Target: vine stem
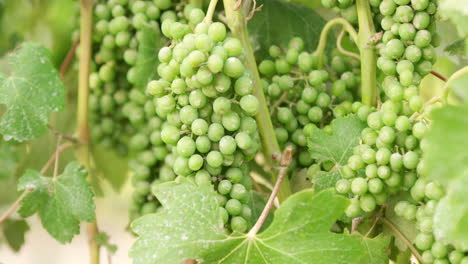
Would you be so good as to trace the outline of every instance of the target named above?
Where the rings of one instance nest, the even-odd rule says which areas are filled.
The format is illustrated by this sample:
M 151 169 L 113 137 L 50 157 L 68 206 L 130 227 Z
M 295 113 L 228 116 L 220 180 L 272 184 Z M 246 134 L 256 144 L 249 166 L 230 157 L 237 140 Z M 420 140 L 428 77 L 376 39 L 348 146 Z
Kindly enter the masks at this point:
M 241 42 L 245 53 L 246 61 L 246 65 L 252 76 L 254 87 L 253 93 L 257 98 L 259 102 L 259 109 L 256 118 L 262 143 L 262 147 L 266 157 L 266 163 L 272 167 L 273 157 L 282 154 L 276 136 L 266 101 L 259 75 L 257 66 L 246 25 L 246 21 L 242 12 L 242 8 L 235 10 L 236 0 L 223 0 L 228 24 L 232 32 Z M 291 194 L 289 179 L 286 177 L 283 181 L 278 196 L 280 202 L 286 199 Z M 276 181 L 276 175 L 272 175 L 273 181 Z
M 214 12 L 215 11 L 218 0 L 211 0 L 209 4 L 209 6 L 205 17 L 204 20 L 205 23 L 210 24 L 212 23 L 212 19 Z
M 79 38 L 75 40 L 72 45 L 68 51 L 66 56 L 63 62 L 60 67 L 59 72 L 60 77 L 63 79 L 65 74 L 67 71 L 71 62 L 74 57 L 76 50 L 79 44 Z
M 322 29 L 320 36 L 319 42 L 316 49 L 315 54 L 318 55 L 318 67 L 319 69 L 323 67 L 323 54 L 325 50 L 327 42 L 327 38 L 330 31 L 335 25 L 340 25 L 344 28 L 343 29 L 347 31 L 353 41 L 357 44 L 358 44 L 358 34 L 352 25 L 346 20 L 343 18 L 339 17 L 328 21 Z
M 88 124 L 88 108 L 89 86 L 89 80 L 91 53 L 92 35 L 92 20 L 93 16 L 92 12 L 93 2 L 92 0 L 81 0 L 80 9 L 80 50 L 78 95 L 77 118 L 77 137 L 80 143 L 76 150 L 78 161 L 85 166 L 85 167 L 89 174 L 91 170 L 90 161 L 90 153 L 89 144 L 90 140 Z M 100 247 L 94 238 L 99 232 L 96 219 L 94 222 L 87 224 L 88 245 L 90 252 L 90 264 L 100 264 Z
M 394 234 L 402 240 L 410 250 L 412 253 L 416 258 L 420 264 L 424 264 L 424 263 L 421 256 L 418 251 L 412 244 L 406 236 L 390 221 L 382 217 L 380 217 L 379 220 L 380 221 L 394 232 Z
M 358 40 L 358 46 L 360 51 L 361 63 L 361 85 L 362 101 L 365 105 L 372 106 L 376 105 L 377 97 L 376 67 L 376 60 L 377 60 L 375 48 L 371 40 L 376 33 L 372 18 L 369 2 L 368 0 L 356 0 L 359 29 Z
M 283 152 L 281 158 L 279 171 L 278 178 L 271 194 L 260 216 L 255 224 L 247 234 L 246 236 L 250 238 L 254 238 L 261 228 L 266 220 L 271 209 L 273 207 L 274 201 L 280 189 L 280 187 L 287 173 L 288 168 L 291 163 L 292 159 L 292 153 L 293 149 L 292 146 L 287 146 Z

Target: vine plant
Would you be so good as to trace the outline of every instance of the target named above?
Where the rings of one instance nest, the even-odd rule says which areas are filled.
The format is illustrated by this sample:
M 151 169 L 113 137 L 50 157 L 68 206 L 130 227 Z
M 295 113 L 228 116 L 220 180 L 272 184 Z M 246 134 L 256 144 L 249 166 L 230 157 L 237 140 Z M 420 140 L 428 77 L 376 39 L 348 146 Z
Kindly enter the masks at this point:
M 80 0 L 79 33 L 58 73 L 52 62 L 50 52 L 40 44 L 25 42 L 7 56 L 10 73 L 0 75 L 0 103 L 6 106 L 0 117 L 0 167 L 0 178 L 13 179 L 16 171 L 22 175 L 16 180 L 19 196 L 0 217 L 5 240 L 18 251 L 29 228 L 25 219 L 37 213 L 43 226 L 52 237 L 62 243 L 69 243 L 80 231 L 80 222 L 86 222 L 91 264 L 100 264 L 101 246 L 112 252 L 116 250 L 105 233 L 100 232 L 96 218 L 94 198 L 99 189 L 98 172 L 112 181 L 95 150 L 101 147 L 127 161 L 133 191 L 130 209 L 130 231 L 137 237 L 129 252 L 134 264 L 223 263 L 370 263 L 468 264 L 467 198 L 468 175 L 466 135 L 468 131 L 467 65 L 445 79 L 433 66 L 441 52 L 434 50 L 440 43 L 436 26 L 436 12 L 458 23 L 464 19 L 455 2 L 426 0 L 322 0 L 321 4 L 335 17 L 326 22 L 312 10 L 293 3 L 271 0 L 260 3 L 248 0 L 175 1 L 165 0 Z M 50 125 L 49 114 L 68 108 L 63 78 L 74 73 L 69 66 L 77 48 L 78 74 L 74 133 L 68 134 Z M 46 132 L 55 136 L 56 149 L 40 170 L 22 168 L 14 163 L 22 148 Z M 422 79 L 430 80 L 432 74 L 444 82 L 441 93 L 426 100 L 421 99 L 426 92 Z M 62 153 L 73 147 L 77 161 L 70 161 L 59 175 Z M 334 27 L 339 25 L 341 32 L 335 40 Z M 459 33 L 466 36 L 467 28 L 458 26 Z M 45 176 L 52 166 L 51 177 Z

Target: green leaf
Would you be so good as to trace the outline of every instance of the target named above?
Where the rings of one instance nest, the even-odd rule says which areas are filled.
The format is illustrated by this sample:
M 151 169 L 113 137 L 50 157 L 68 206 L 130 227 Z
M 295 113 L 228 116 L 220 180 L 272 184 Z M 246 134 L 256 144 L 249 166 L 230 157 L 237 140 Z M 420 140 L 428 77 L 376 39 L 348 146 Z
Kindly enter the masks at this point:
M 331 190 L 324 191 L 314 195 L 312 189 L 297 193 L 288 198 L 276 212 L 272 223 L 265 231 L 255 236 L 249 236 L 237 233 L 229 236 L 223 227 L 216 194 L 210 186 L 199 187 L 182 178 L 181 183 L 165 183 L 158 186 L 155 194 L 164 206 L 164 210 L 160 213 L 143 216 L 132 223 L 132 228 L 139 238 L 130 250 L 130 255 L 136 264 L 176 264 L 188 259 L 194 259 L 206 263 L 218 263 L 233 264 L 242 262 L 248 264 L 285 263 L 292 264 L 306 263 L 311 264 L 333 263 L 340 264 L 359 263 L 380 264 L 389 263 L 385 255 L 372 256 L 368 249 L 383 252 L 388 244 L 388 238 L 366 239 L 357 235 L 337 234 L 329 231 L 334 222 L 342 215 L 348 203 L 347 199 L 337 195 Z
M 260 216 L 267 202 L 268 198 L 261 194 L 257 192 L 251 191 L 250 193 L 249 206 L 252 210 L 252 215 L 251 219 L 248 219 L 251 226 L 255 223 Z M 271 223 L 273 219 L 273 218 L 272 214 L 269 214 L 262 227 L 261 230 L 263 230 L 268 227 Z
M 10 179 L 14 176 L 17 165 L 17 158 L 13 146 L 3 143 L 0 142 L 0 180 Z
M 164 38 L 162 38 L 161 33 L 158 28 L 151 26 L 146 26 L 141 30 L 139 37 L 139 44 L 136 65 L 134 69 L 135 77 L 135 85 L 144 91 L 148 82 L 153 79 L 157 78 L 157 67 L 159 63 L 158 56 L 159 49 L 164 45 Z
M 467 2 L 464 0 L 441 0 L 439 6 L 439 10 L 440 14 L 450 19 L 458 29 L 460 36 L 464 36 L 468 35 L 468 18 L 466 15 L 466 6 Z
M 311 137 L 308 140 L 308 147 L 312 157 L 320 161 L 331 161 L 335 163 L 334 168 L 328 172 L 323 172 L 323 171 L 315 173 L 312 180 L 317 191 L 332 187 L 334 187 L 337 181 L 342 178 L 340 167 L 346 164 L 349 158 L 353 154 L 353 150 L 359 143 L 361 132 L 365 127 L 365 123 L 360 120 L 357 116 L 352 115 L 350 116 L 334 119 L 331 123 L 333 133 L 330 135 L 324 131 L 319 129 L 314 130 Z
M 437 239 L 453 245 L 458 249 L 465 251 L 468 251 L 468 194 L 466 191 L 468 188 L 468 171 L 463 176 L 451 182 L 447 191 L 447 195 L 441 199 L 436 209 L 434 217 L 434 233 Z
M 115 253 L 117 250 L 118 246 L 109 242 L 110 239 L 108 234 L 104 232 L 100 232 L 95 236 L 95 240 L 97 244 L 101 246 L 106 248 L 107 251 L 111 253 Z
M 458 39 L 445 47 L 444 51 L 449 53 L 450 55 L 455 56 L 465 56 L 465 40 L 463 39 Z
M 433 111 L 431 116 L 433 121 L 427 136 L 427 149 L 424 153 L 425 171 L 431 179 L 435 180 L 447 187 L 451 181 L 462 176 L 468 169 L 468 143 L 467 139 L 468 131 L 468 102 L 463 105 L 457 106 L 447 105 L 439 109 Z
M 385 218 L 395 225 L 405 236 L 409 241 L 414 241 L 419 231 L 418 231 L 415 220 L 407 220 L 406 218 L 396 215 L 394 208 L 396 204 L 400 201 L 408 201 L 412 199 L 408 192 L 403 192 L 391 197 L 387 202 L 387 206 L 385 210 Z M 395 240 L 395 244 L 398 249 L 402 251 L 407 251 L 408 249 L 407 244 L 397 236 L 394 235 L 396 233 L 385 225 L 383 227 L 382 233 L 390 236 L 394 236 Z
M 80 221 L 93 222 L 95 215 L 94 194 L 90 185 L 86 180 L 87 174 L 79 164 L 75 162 L 71 162 L 65 169 L 63 173 L 54 180 L 42 176 L 37 172 L 29 170 L 19 179 L 18 190 L 26 190 L 30 191 L 21 202 L 19 212 L 24 218 L 38 212 L 42 223 L 44 227 L 54 238 L 63 243 L 70 242 L 75 234 L 79 234 L 79 225 Z
M 350 116 L 334 119 L 331 123 L 332 130 L 333 132 L 331 136 L 324 131 L 319 129 L 314 130 L 311 137 L 308 142 L 308 147 L 312 157 L 321 161 L 330 161 L 340 165 L 345 165 L 349 158 L 353 152 L 353 148 L 358 145 L 361 133 L 361 131 L 365 128 L 365 124 L 358 117 L 354 116 Z
M 261 58 L 268 57 L 268 50 L 271 45 L 279 45 L 286 48 L 290 40 L 294 37 L 300 37 L 304 40 L 305 46 L 305 50 L 310 52 L 314 50 L 318 43 L 321 31 L 326 22 L 321 16 L 311 9 L 291 3 L 287 3 L 279 0 L 257 1 L 257 6 L 263 5 L 262 10 L 255 13 L 254 17 L 248 22 L 248 30 L 250 35 L 254 37 L 258 44 L 257 55 Z M 331 36 L 328 43 L 334 43 Z
M 29 226 L 25 220 L 18 220 L 6 219 L 2 225 L 3 227 L 3 233 L 6 240 L 11 249 L 16 252 L 20 250 L 25 241 L 25 233 L 30 229 Z
M 317 172 L 314 176 L 312 181 L 314 185 L 314 189 L 317 191 L 320 191 L 328 188 L 335 187 L 337 181 L 341 179 L 342 177 L 341 173 L 338 171 L 329 172 L 321 171 Z
M 468 101 L 468 74 L 465 74 L 460 77 L 451 81 L 451 85 L 452 93 L 463 102 L 464 102 Z
M 431 179 L 441 183 L 445 186 L 447 195 L 439 202 L 434 218 L 434 232 L 437 238 L 441 240 L 452 244 L 464 250 L 468 250 L 468 205 L 466 202 L 468 198 L 466 191 L 468 187 L 468 141 L 465 139 L 468 134 L 468 102 L 463 105 L 455 106 L 447 105 L 439 109 L 433 111 L 432 116 L 433 121 L 429 132 L 427 136 L 427 149 L 424 153 L 425 171 Z
M 0 119 L 0 132 L 6 138 L 10 138 L 20 141 L 28 140 L 39 136 L 45 131 L 48 120 L 48 116 L 50 112 L 56 112 L 62 109 L 65 103 L 65 89 L 53 64 L 50 59 L 50 53 L 46 48 L 39 44 L 28 42 L 23 44 L 16 52 L 9 55 L 8 58 L 11 71 L 11 75 L 8 77 L 0 75 L 0 104 L 5 104 L 7 109 Z

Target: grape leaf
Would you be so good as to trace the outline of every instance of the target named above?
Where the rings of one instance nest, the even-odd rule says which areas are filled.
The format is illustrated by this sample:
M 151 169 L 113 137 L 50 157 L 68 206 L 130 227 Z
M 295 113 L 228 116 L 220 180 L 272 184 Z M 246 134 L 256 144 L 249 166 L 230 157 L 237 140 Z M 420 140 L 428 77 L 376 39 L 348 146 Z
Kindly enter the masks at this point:
M 267 197 L 257 192 L 252 191 L 250 192 L 249 207 L 250 207 L 252 211 L 252 215 L 251 219 L 248 219 L 250 225 L 253 226 L 253 225 L 257 220 L 260 216 L 267 202 Z M 269 214 L 262 227 L 261 230 L 263 230 L 268 227 L 271 223 L 273 219 L 272 214 Z
M 65 99 L 65 89 L 51 60 L 49 51 L 41 45 L 36 43 L 26 42 L 14 53 L 10 54 L 8 58 L 11 71 L 11 75 L 8 77 L 0 75 L 0 104 L 5 104 L 7 109 L 0 119 L 0 132 L 6 138 L 10 138 L 20 141 L 28 140 L 39 136 L 45 131 L 48 120 L 48 116 L 50 112 L 56 112 L 60 110 L 64 107 Z
M 340 172 L 335 170 L 335 171 L 330 172 L 320 171 L 316 173 L 313 177 L 312 182 L 314 184 L 314 188 L 316 191 L 320 191 L 329 188 L 333 187 L 337 184 L 335 183 L 342 178 L 342 176 Z
M 463 105 L 455 106 L 447 105 L 440 109 L 434 110 L 432 114 L 433 121 L 429 132 L 427 136 L 428 146 L 424 153 L 425 171 L 431 179 L 441 183 L 445 186 L 447 195 L 439 202 L 434 218 L 434 233 L 440 240 L 451 243 L 464 250 L 468 250 L 468 205 L 466 201 L 468 197 L 466 190 L 468 187 L 468 143 L 465 136 L 468 135 L 468 102 Z
M 451 87 L 453 94 L 463 102 L 468 101 L 468 74 L 465 74 L 460 77 L 452 80 L 451 83 Z
M 77 162 L 72 162 L 65 168 L 64 172 L 55 179 L 51 179 L 43 176 L 36 172 L 29 169 L 20 179 L 18 185 L 18 190 L 22 191 L 27 190 L 29 192 L 20 204 L 19 214 L 26 217 L 38 212 L 42 223 L 44 227 L 54 238 L 63 243 L 70 242 L 74 235 L 79 234 L 79 225 L 80 221 L 93 222 L 95 215 L 94 194 L 90 185 L 86 180 L 87 173 Z
M 468 188 L 468 171 L 466 171 L 463 177 L 453 180 L 450 184 L 445 197 L 441 199 L 436 209 L 434 217 L 434 233 L 437 239 L 453 245 L 458 249 L 465 251 L 468 251 L 468 195 L 466 191 Z
M 0 179 L 2 180 L 7 179 L 11 179 L 14 175 L 16 169 L 17 161 L 16 153 L 14 151 L 13 146 L 3 143 L 4 144 L 0 144 Z
M 308 141 L 308 147 L 312 157 L 322 161 L 331 161 L 337 164 L 344 165 L 352 154 L 353 153 L 353 149 L 359 142 L 361 132 L 365 127 L 365 123 L 363 122 L 357 117 L 355 115 L 334 119 L 331 123 L 333 134 L 329 135 L 324 130 L 315 129 Z
M 318 129 L 314 130 L 311 137 L 308 140 L 308 147 L 312 157 L 320 161 L 331 161 L 335 163 L 334 168 L 329 172 L 319 172 L 315 174 L 312 180 L 316 189 L 321 190 L 335 186 L 335 183 L 342 177 L 340 167 L 346 164 L 353 152 L 353 148 L 359 144 L 361 132 L 365 127 L 365 123 L 360 120 L 357 116 L 350 116 L 334 119 L 331 124 L 333 134 L 329 135 L 325 131 Z
M 458 39 L 445 47 L 444 51 L 449 53 L 450 55 L 455 56 L 465 56 L 465 44 L 464 39 Z
M 182 178 L 179 183 L 172 182 L 159 185 L 155 194 L 165 208 L 160 213 L 143 216 L 132 223 L 132 229 L 139 237 L 131 249 L 130 254 L 136 264 L 148 264 L 153 263 L 176 264 L 188 259 L 194 259 L 206 263 L 244 263 L 248 264 L 277 263 L 299 264 L 330 263 L 364 263 L 381 264 L 388 263 L 388 258 L 383 254 L 374 255 L 368 251 L 383 252 L 388 244 L 388 239 L 384 237 L 373 239 L 367 239 L 356 235 L 338 234 L 329 231 L 334 222 L 342 215 L 348 203 L 347 199 L 337 195 L 331 190 L 324 191 L 314 195 L 313 190 L 306 190 L 295 194 L 288 198 L 275 213 L 274 220 L 265 231 L 255 236 L 236 233 L 228 236 L 223 226 L 216 195 L 210 186 L 199 187 Z
M 254 37 L 258 44 L 257 53 L 258 57 L 263 58 L 268 57 L 268 50 L 271 45 L 278 45 L 286 47 L 293 37 L 300 37 L 304 40 L 305 50 L 310 52 L 316 49 L 321 31 L 326 22 L 321 16 L 311 9 L 291 3 L 287 3 L 279 0 L 264 0 L 262 1 L 257 1 L 257 6 L 263 5 L 261 11 L 255 13 L 253 17 L 248 23 L 248 30 L 250 35 Z M 329 36 L 328 43 L 334 43 L 332 36 Z
M 423 157 L 425 162 L 425 172 L 430 178 L 439 182 L 447 187 L 452 180 L 462 176 L 468 169 L 468 141 L 465 139 L 468 134 L 468 102 L 463 105 L 457 106 L 447 105 L 439 109 L 433 111 L 431 117 L 433 121 L 427 136 L 427 149 L 424 153 Z
M 2 225 L 3 227 L 3 233 L 6 240 L 11 249 L 16 252 L 20 250 L 25 241 L 25 233 L 30 229 L 29 226 L 25 220 L 18 220 L 6 219 Z
M 161 33 L 158 28 L 153 27 L 148 25 L 144 27 L 141 31 L 138 39 L 139 43 L 136 65 L 134 69 L 135 77 L 135 84 L 139 89 L 144 90 L 148 82 L 153 79 L 157 77 L 157 67 L 159 63 L 158 56 L 159 49 L 164 45 L 164 38 L 161 37 Z

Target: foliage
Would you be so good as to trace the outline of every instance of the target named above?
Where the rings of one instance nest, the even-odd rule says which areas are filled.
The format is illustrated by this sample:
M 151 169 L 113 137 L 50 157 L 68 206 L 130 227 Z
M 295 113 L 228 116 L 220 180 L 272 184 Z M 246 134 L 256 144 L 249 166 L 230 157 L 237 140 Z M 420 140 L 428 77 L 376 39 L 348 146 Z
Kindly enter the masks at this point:
M 388 261 L 385 254 L 380 254 L 387 246 L 389 241 L 385 238 L 366 239 L 355 235 L 335 234 L 328 231 L 330 227 L 343 212 L 347 203 L 345 199 L 334 194 L 330 190 L 321 192 L 317 194 L 310 190 L 300 192 L 292 196 L 276 211 L 274 220 L 268 228 L 260 234 L 252 236 L 239 234 L 227 235 L 222 225 L 221 218 L 215 192 L 208 187 L 198 187 L 184 179 L 179 183 L 166 183 L 158 186 L 155 194 L 165 207 L 164 212 L 145 216 L 133 223 L 132 228 L 140 237 L 133 247 L 130 254 L 136 263 L 178 263 L 187 259 L 194 259 L 201 260 L 211 263 L 237 263 L 241 258 L 246 263 L 269 263 L 278 261 L 282 263 L 328 263 L 384 263 Z M 157 246 L 163 243 L 167 244 L 164 248 Z
M 95 217 L 94 195 L 90 185 L 86 180 L 87 174 L 79 164 L 72 162 L 65 168 L 64 172 L 55 179 L 48 178 L 33 170 L 29 170 L 19 179 L 18 190 L 29 192 L 22 201 L 19 214 L 24 217 L 28 217 L 37 212 L 45 229 L 56 239 L 63 243 L 70 242 L 74 235 L 79 234 L 79 221 L 92 222 Z
M 48 121 L 48 114 L 51 112 L 56 112 L 62 109 L 65 103 L 65 90 L 51 61 L 49 51 L 40 45 L 33 43 L 24 43 L 17 52 L 8 56 L 11 70 L 11 76 L 0 76 L 0 103 L 6 105 L 7 111 L 2 116 L 0 120 L 0 132 L 7 138 L 12 138 L 18 141 L 28 140 L 41 135 L 45 131 Z

